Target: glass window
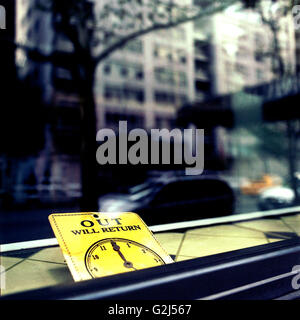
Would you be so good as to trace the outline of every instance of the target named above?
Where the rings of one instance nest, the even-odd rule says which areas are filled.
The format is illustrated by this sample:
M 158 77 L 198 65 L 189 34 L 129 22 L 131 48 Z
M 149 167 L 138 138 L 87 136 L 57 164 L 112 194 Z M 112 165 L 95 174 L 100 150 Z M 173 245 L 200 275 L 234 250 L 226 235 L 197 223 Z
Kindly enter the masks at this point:
M 265 268 L 265 252 L 279 254 L 285 244 L 299 241 L 300 233 L 299 207 L 300 203 L 300 79 L 297 73 L 300 69 L 300 32 L 295 29 L 290 9 L 280 8 L 286 1 L 257 1 L 255 10 L 241 5 L 225 8 L 230 1 L 206 0 L 186 1 L 87 1 L 69 1 L 67 7 L 58 4 L 47 12 L 35 8 L 35 0 L 18 1 L 16 15 L 7 19 L 7 30 L 0 30 L 0 43 L 21 43 L 30 51 L 7 45 L 1 45 L 0 70 L 5 77 L 0 77 L 1 98 L 0 119 L 0 222 L 0 295 L 66 283 L 72 287 L 73 279 L 48 220 L 50 213 L 108 212 L 112 218 L 116 212 L 136 212 L 155 234 L 161 245 L 176 263 L 182 260 L 198 258 L 199 263 L 210 269 L 217 260 L 218 267 L 240 252 L 244 258 L 254 251 L 260 255 L 263 279 L 255 278 L 255 284 L 281 275 L 269 273 L 273 266 Z M 111 261 L 117 261 L 135 280 L 135 263 L 113 241 L 109 243 Z M 177 25 L 176 18 L 194 14 L 200 8 L 208 13 L 220 8 L 219 13 Z M 108 160 L 105 165 L 99 163 L 99 146 L 108 141 L 96 141 L 102 133 L 116 136 L 101 148 Z M 172 15 L 175 28 L 163 28 L 159 25 L 149 26 L 150 18 L 161 22 Z M 229 268 L 226 276 L 232 288 L 241 288 L 241 282 L 234 281 L 238 275 Z M 100 236 L 95 228 L 86 227 L 80 232 L 91 239 Z M 77 24 L 81 26 L 80 39 L 67 37 Z M 293 267 L 282 262 L 275 265 L 286 275 Z M 104 231 L 108 238 L 125 238 L 115 231 Z M 3 266 L 6 270 L 6 290 L 1 289 Z M 209 289 L 215 288 L 218 295 L 223 290 L 218 283 L 210 283 Z M 258 10 L 262 2 L 266 16 L 263 20 Z M 119 279 L 105 280 L 106 288 Z M 148 270 L 141 284 L 148 283 Z M 243 286 L 255 288 L 244 279 Z M 171 6 L 180 6 L 181 10 L 169 10 Z M 271 13 L 276 13 L 276 20 L 272 20 Z M 257 273 L 247 272 L 256 278 Z M 140 9 L 146 4 L 147 11 Z

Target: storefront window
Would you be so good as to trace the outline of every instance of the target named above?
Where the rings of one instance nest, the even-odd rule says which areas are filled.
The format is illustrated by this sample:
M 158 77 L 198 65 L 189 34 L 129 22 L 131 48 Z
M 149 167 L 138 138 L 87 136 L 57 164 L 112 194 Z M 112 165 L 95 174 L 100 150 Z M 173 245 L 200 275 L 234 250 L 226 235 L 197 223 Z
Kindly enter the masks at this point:
M 65 258 L 47 217 L 54 213 L 106 212 L 113 217 L 115 212 L 134 212 L 141 217 L 174 262 L 205 258 L 208 264 L 224 254 L 249 249 L 251 254 L 285 241 L 297 241 L 300 234 L 299 200 L 300 196 L 299 138 L 300 131 L 298 59 L 299 33 L 290 8 L 272 9 L 274 2 L 257 1 L 256 6 L 247 7 L 248 1 L 237 1 L 240 5 L 223 8 L 217 0 L 211 8 L 207 1 L 197 1 L 198 6 L 164 5 L 154 1 L 133 20 L 135 12 L 122 2 L 114 8 L 99 1 L 82 1 L 77 5 L 50 7 L 44 12 L 35 8 L 35 1 L 13 1 L 6 11 L 9 16 L 7 29 L 0 30 L 0 42 L 17 43 L 4 50 L 0 65 L 6 77 L 0 81 L 2 103 L 0 121 L 2 142 L 0 150 L 0 250 L 1 296 L 59 284 L 70 284 L 74 282 Z M 129 272 L 136 270 L 126 259 L 113 239 L 111 251 L 119 254 Z M 205 14 L 201 19 L 189 19 L 199 6 Z M 15 48 L 23 63 L 16 62 Z M 143 6 L 144 1 L 137 1 L 137 6 Z M 64 23 L 70 23 L 70 30 Z

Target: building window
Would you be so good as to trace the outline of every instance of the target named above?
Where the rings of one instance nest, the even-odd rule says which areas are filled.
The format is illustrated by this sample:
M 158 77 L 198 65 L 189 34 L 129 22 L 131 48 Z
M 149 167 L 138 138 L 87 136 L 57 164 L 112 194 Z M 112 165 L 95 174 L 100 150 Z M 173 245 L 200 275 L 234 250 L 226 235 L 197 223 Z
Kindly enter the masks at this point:
M 138 70 L 138 72 L 137 70 L 135 76 L 137 80 L 143 80 L 144 78 L 144 72 L 142 70 Z
M 135 101 L 141 103 L 143 103 L 145 99 L 143 89 L 136 88 L 130 87 L 123 87 L 119 86 L 107 85 L 104 89 L 104 97 L 109 100 L 110 99 L 115 99 L 120 101 L 123 100 L 128 100 Z
M 187 78 L 186 73 L 181 71 L 179 72 L 174 71 L 166 69 L 167 68 L 156 68 L 155 71 L 155 78 L 157 82 L 164 84 L 182 86 L 187 86 Z
M 155 68 L 155 78 L 157 82 L 165 84 L 174 84 L 174 79 L 173 75 L 171 71 L 164 68 Z
M 255 54 L 255 60 L 258 62 L 263 62 L 264 58 L 264 56 L 263 52 L 259 51 L 256 51 Z
M 128 69 L 125 67 L 121 67 L 120 71 L 120 75 L 124 77 L 127 77 L 128 75 Z
M 104 90 L 104 97 L 107 99 L 114 99 L 121 100 L 123 96 L 122 89 L 122 88 L 115 86 L 106 86 Z
M 172 49 L 169 47 L 161 45 L 156 45 L 153 52 L 154 56 L 158 58 L 163 59 L 170 61 L 171 61 L 172 57 Z
M 111 66 L 108 64 L 104 66 L 104 70 L 103 68 L 105 74 L 110 74 L 111 70 Z
M 256 33 L 254 37 L 255 37 L 254 39 L 256 47 L 260 49 L 264 47 L 264 42 L 263 35 L 259 33 Z
M 178 73 L 179 79 L 179 85 L 182 86 L 186 87 L 187 85 L 187 78 L 186 73 L 182 72 L 180 72 Z
M 163 59 L 171 63 L 172 62 L 177 63 L 186 64 L 187 58 L 186 60 L 186 55 L 185 51 L 181 49 L 177 49 L 177 50 L 174 48 L 162 45 L 160 45 L 156 44 L 153 50 L 153 56 L 157 58 Z
M 239 46 L 238 53 L 237 51 L 237 56 L 240 58 L 247 58 L 249 54 L 249 50 L 245 47 L 243 46 Z
M 257 69 L 256 72 L 256 76 L 258 81 L 260 81 L 264 80 L 264 74 L 263 70 L 259 69 Z
M 157 103 L 166 104 L 174 104 L 175 102 L 175 94 L 173 93 L 162 91 L 155 91 L 154 96 L 155 96 L 155 100 Z
M 185 56 L 180 56 L 180 63 L 185 64 L 186 64 L 186 60 L 187 61 Z
M 145 99 L 144 96 L 144 92 L 140 90 L 141 91 L 137 91 L 133 94 L 135 94 L 135 98 L 138 102 L 143 103 Z
M 248 70 L 246 66 L 242 64 L 238 63 L 236 65 L 236 71 L 244 76 L 248 76 Z
M 144 79 L 143 65 L 134 63 L 117 60 L 111 60 L 104 65 L 103 69 L 103 73 L 107 75 L 111 74 L 115 76 L 116 77 L 120 76 L 123 78 L 140 81 Z
M 170 51 L 167 55 L 167 58 L 169 62 L 172 62 L 173 60 L 173 56 L 171 52 Z
M 160 104 L 173 105 L 181 105 L 187 102 L 188 100 L 187 96 L 185 95 L 176 94 L 172 92 L 162 91 L 163 90 L 158 90 L 154 92 L 154 97 L 156 102 Z

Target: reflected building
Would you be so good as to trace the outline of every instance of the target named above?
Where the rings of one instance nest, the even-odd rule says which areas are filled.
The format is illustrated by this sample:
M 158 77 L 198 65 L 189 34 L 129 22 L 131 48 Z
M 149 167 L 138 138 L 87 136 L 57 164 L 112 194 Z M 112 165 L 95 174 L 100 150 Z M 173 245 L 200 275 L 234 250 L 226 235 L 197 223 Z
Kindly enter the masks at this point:
M 98 82 L 96 88 L 98 123 L 98 128 L 105 127 L 118 127 L 119 120 L 127 120 L 129 127 L 143 128 L 147 129 L 156 128 L 169 128 L 173 127 L 177 108 L 188 101 L 193 101 L 194 97 L 193 78 L 194 73 L 192 23 L 169 30 L 159 31 L 131 41 L 123 48 L 114 53 L 99 66 L 97 76 Z
M 274 37 L 268 25 L 262 23 L 259 15 L 250 10 L 239 11 L 235 12 L 234 7 L 207 19 L 195 22 L 195 35 L 199 34 L 201 41 L 195 41 L 195 69 L 200 71 L 201 82 L 195 77 L 196 98 L 199 103 L 210 96 L 223 95 L 240 91 L 246 86 L 250 87 L 270 82 L 276 78 L 295 73 L 295 40 L 293 19 L 291 15 L 281 18 L 280 29 L 277 34 L 278 52 L 274 51 Z M 287 164 L 284 159 L 277 159 L 263 154 L 264 161 L 261 161 L 262 153 L 258 155 L 260 143 L 260 138 L 253 136 L 253 132 L 248 132 L 246 127 L 243 132 L 244 140 L 240 139 L 242 132 L 230 132 L 222 128 L 215 128 L 210 136 L 216 148 L 221 147 L 221 157 L 225 154 L 230 158 L 238 159 L 234 170 L 240 175 L 244 174 L 248 175 L 252 173 L 258 176 L 270 170 L 285 176 Z M 280 55 L 284 65 L 284 75 L 280 73 L 274 53 Z M 249 163 L 256 163 L 256 170 L 249 172 Z M 280 123 L 277 131 L 285 135 Z M 257 143 L 250 143 L 255 138 Z M 205 71 L 207 78 L 202 77 Z M 205 60 L 210 62 L 205 64 Z
M 237 11 L 232 7 L 223 12 L 206 19 L 194 22 L 195 50 L 195 70 L 200 70 L 196 74 L 207 82 L 195 83 L 196 91 L 200 101 L 205 99 L 209 94 L 214 95 L 224 94 L 239 91 L 245 86 L 254 86 L 263 83 L 269 82 L 273 79 L 280 76 L 274 69 L 271 58 L 274 51 L 274 37 L 270 30 L 269 26 L 262 23 L 258 14 L 249 10 Z M 280 54 L 285 65 L 285 72 L 292 75 L 295 71 L 295 45 L 294 26 L 292 16 L 288 15 L 289 16 L 281 18 L 281 26 L 277 36 L 279 44 Z M 209 61 L 209 63 L 205 64 L 205 61 Z

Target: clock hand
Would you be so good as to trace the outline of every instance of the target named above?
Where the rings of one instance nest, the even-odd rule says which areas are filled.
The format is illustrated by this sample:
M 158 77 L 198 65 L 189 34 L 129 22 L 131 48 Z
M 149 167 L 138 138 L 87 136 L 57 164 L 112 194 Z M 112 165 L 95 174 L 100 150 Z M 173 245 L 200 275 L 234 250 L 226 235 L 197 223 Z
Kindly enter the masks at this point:
M 117 245 L 115 241 L 112 240 L 110 241 L 114 251 L 118 251 L 117 252 L 121 258 L 124 262 L 124 266 L 128 268 L 132 268 L 136 270 L 133 266 L 132 262 L 126 260 L 126 259 L 123 254 L 122 254 L 120 250 L 120 246 Z
M 111 243 L 114 251 L 117 251 L 119 255 L 122 259 L 125 263 L 127 261 L 123 254 L 122 254 L 120 250 L 120 246 L 117 245 L 115 241 L 111 240 Z

